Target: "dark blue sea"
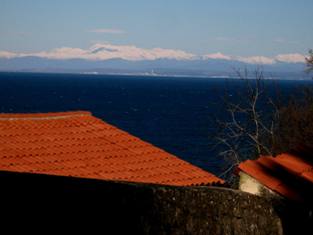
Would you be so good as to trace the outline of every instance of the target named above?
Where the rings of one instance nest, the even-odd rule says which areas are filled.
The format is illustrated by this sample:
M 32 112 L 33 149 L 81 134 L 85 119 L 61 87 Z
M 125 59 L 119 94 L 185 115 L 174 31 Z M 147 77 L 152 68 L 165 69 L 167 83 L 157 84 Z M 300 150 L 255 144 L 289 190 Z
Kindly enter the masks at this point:
M 173 154 L 202 168 L 217 174 L 222 171 L 224 160 L 217 156 L 216 152 L 210 150 L 210 133 L 214 133 L 215 127 L 212 117 L 218 113 L 223 113 L 223 106 L 221 100 L 225 95 L 236 101 L 238 92 L 245 87 L 242 80 L 236 79 L 211 78 L 173 77 L 159 77 L 94 75 L 16 73 L 0 73 L 0 113 L 9 113 L 53 112 L 75 110 L 87 110 L 103 120 L 120 128 Z M 311 81 L 290 81 L 283 81 L 267 82 L 271 88 L 278 84 L 283 94 L 290 94 L 304 86 L 313 86 Z

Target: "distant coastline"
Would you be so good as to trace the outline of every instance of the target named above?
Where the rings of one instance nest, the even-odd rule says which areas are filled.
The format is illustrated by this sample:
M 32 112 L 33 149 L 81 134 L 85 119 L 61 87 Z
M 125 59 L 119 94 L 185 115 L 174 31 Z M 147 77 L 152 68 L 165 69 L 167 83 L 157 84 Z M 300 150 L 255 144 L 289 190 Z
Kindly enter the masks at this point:
M 22 73 L 29 74 L 47 74 L 54 75 L 52 74 L 76 75 L 99 76 L 114 76 L 145 77 L 149 78 L 160 77 L 164 78 L 168 77 L 169 78 L 196 78 L 219 79 L 241 79 L 237 76 L 229 74 L 221 75 L 203 75 L 181 74 L 161 74 L 153 73 L 155 74 L 145 73 L 121 73 L 123 72 L 117 73 L 112 72 L 104 73 L 93 71 L 80 72 L 70 71 L 53 71 L 21 70 L 23 71 L 17 70 L 18 71 L 12 70 L 0 70 L 0 74 L 13 73 L 24 74 Z M 272 73 L 265 73 L 264 80 L 282 80 L 303 81 L 309 81 L 313 79 L 310 76 L 304 73 L 277 73 L 276 71 L 275 75 Z M 255 79 L 251 75 L 250 79 Z
M 233 60 L 217 59 L 178 60 L 174 59 L 141 60 L 135 61 L 120 59 L 112 59 L 95 61 L 80 59 L 48 59 L 37 57 L 23 57 L 19 58 L 0 58 L 0 71 L 7 72 L 24 72 L 47 73 L 81 74 L 96 75 L 112 75 L 135 76 L 162 77 L 188 77 L 211 78 L 236 78 L 235 69 L 246 69 L 252 72 L 258 69 L 262 70 L 266 78 L 271 79 L 279 79 L 298 80 L 312 79 L 309 75 L 304 72 L 306 67 L 305 63 L 297 63 L 277 62 L 273 64 L 252 64 Z

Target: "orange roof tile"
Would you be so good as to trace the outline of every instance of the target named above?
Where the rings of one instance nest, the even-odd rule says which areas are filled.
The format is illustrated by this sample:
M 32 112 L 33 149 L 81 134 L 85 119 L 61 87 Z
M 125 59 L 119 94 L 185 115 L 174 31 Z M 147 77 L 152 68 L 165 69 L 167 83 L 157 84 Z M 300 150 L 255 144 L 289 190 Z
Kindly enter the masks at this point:
M 11 171 L 88 178 L 163 184 L 181 186 L 198 185 L 221 184 L 225 181 L 164 151 L 92 116 L 89 112 L 76 111 L 78 112 L 28 114 L 0 114 L 0 171 Z
M 256 179 L 261 183 L 279 194 L 287 198 L 297 200 L 302 200 L 308 197 L 313 196 L 313 164 L 301 157 L 290 154 L 285 153 L 279 155 L 276 157 L 266 156 L 262 156 L 255 160 L 248 160 L 242 163 L 238 166 L 238 170 L 242 171 Z

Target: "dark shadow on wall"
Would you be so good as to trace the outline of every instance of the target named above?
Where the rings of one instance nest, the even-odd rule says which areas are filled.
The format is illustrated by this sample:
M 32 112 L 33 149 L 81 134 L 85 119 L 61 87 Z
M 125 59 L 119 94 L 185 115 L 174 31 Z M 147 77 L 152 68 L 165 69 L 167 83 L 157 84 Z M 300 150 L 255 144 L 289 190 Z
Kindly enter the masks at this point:
M 12 234 L 15 229 L 22 229 L 24 234 L 29 232 L 42 234 L 53 232 L 58 234 L 66 232 L 73 235 L 77 232 L 89 234 L 97 233 L 102 234 L 212 234 L 282 234 L 281 220 L 269 201 L 249 194 L 233 190 L 213 187 L 177 187 L 96 180 L 34 174 L 0 172 L 2 215 L 1 224 L 4 232 L 7 226 Z

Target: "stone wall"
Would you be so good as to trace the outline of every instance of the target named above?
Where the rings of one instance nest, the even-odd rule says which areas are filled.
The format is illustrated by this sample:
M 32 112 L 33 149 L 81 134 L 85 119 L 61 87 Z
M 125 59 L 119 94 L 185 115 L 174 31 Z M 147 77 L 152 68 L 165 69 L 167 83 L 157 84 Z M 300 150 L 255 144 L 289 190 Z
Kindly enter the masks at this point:
M 281 219 L 269 201 L 247 193 L 223 188 L 211 187 L 176 187 L 105 181 L 82 179 L 66 177 L 26 174 L 0 172 L 1 202 L 9 205 L 9 209 L 2 208 L 2 214 L 5 214 L 5 220 L 2 220 L 2 224 L 8 224 L 13 221 L 17 224 L 27 221 L 24 226 L 34 232 L 40 224 L 53 230 L 63 226 L 77 230 L 88 229 L 100 229 L 101 234 L 175 234 L 179 235 L 190 234 L 224 234 L 257 235 L 283 234 Z

